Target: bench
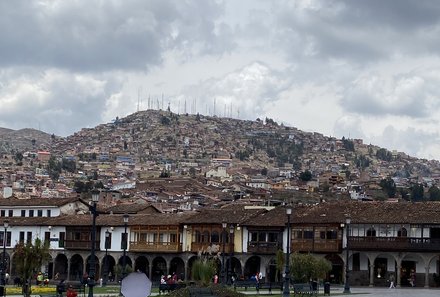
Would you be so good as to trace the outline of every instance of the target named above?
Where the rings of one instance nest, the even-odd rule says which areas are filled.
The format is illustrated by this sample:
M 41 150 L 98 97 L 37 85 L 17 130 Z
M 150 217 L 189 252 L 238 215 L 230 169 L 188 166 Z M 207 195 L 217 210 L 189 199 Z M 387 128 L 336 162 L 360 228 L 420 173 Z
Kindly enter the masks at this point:
M 214 295 L 212 289 L 208 287 L 202 287 L 204 288 L 199 287 L 193 288 L 195 287 L 190 287 L 192 288 L 189 288 L 190 297 L 214 297 Z
M 182 288 L 186 287 L 186 284 L 184 283 L 176 283 L 172 284 L 159 284 L 159 294 L 176 290 Z
M 303 283 L 301 284 L 294 284 L 293 287 L 293 296 L 317 296 L 318 294 L 318 290 L 317 286 L 313 286 L 312 284 L 307 283 Z
M 272 289 L 279 289 L 281 292 L 283 289 L 283 282 L 260 282 L 256 288 L 258 293 L 260 289 L 267 289 L 271 295 L 272 292 Z
M 257 286 L 257 284 L 255 280 L 235 280 L 234 283 L 234 289 L 235 291 L 237 287 L 240 287 L 245 288 L 246 291 L 248 287 L 254 287 L 258 289 Z

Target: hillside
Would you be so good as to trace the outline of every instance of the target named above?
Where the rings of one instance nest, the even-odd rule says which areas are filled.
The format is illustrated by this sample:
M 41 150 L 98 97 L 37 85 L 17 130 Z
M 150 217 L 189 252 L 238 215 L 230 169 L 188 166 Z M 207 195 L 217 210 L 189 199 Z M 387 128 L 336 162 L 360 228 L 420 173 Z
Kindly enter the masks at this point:
M 374 145 L 364 144 L 361 139 L 338 139 L 317 133 L 304 132 L 295 128 L 280 125 L 271 119 L 247 121 L 228 118 L 210 117 L 199 115 L 180 115 L 165 111 L 149 110 L 135 113 L 111 123 L 101 124 L 94 128 L 85 128 L 66 138 L 56 137 L 31 129 L 15 130 L 1 129 L 0 140 L 4 147 L 12 147 L 17 150 L 37 149 L 48 149 L 56 156 L 75 159 L 81 172 L 92 174 L 101 163 L 114 168 L 113 174 L 121 180 L 137 180 L 149 177 L 157 177 L 165 171 L 174 177 L 189 175 L 206 176 L 207 172 L 216 168 L 220 164 L 227 164 L 230 179 L 244 181 L 253 188 L 257 185 L 259 180 L 264 180 L 274 192 L 281 190 L 279 197 L 291 195 L 289 191 L 300 189 L 304 192 L 335 193 L 347 193 L 354 189 L 361 194 L 385 199 L 380 182 L 387 178 L 392 178 L 395 185 L 389 195 L 407 197 L 415 184 L 423 184 L 426 192 L 433 185 L 438 185 L 440 180 L 440 166 L 438 161 L 418 159 L 401 152 L 392 152 Z M 35 138 L 35 146 L 31 145 Z M 112 182 L 109 178 L 106 183 Z
M 33 129 L 25 129 L 15 130 L 3 128 L 0 128 L 0 152 L 8 152 L 18 151 L 22 152 L 30 150 L 41 149 L 50 147 L 51 139 L 51 135 L 41 131 Z

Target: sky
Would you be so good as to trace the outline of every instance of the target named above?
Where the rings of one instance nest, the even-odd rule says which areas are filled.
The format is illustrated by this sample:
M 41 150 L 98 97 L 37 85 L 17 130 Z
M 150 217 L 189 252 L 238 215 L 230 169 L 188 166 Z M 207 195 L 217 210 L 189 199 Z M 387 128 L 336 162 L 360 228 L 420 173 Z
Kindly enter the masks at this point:
M 33 128 L 63 136 L 147 109 L 169 109 L 176 113 L 198 113 L 209 116 L 228 117 L 250 120 L 269 118 L 285 125 L 340 138 L 361 138 L 366 143 L 404 152 L 415 157 L 440 160 L 440 1 L 436 0 L 288 0 L 230 0 L 220 1 L 198 0 L 40 0 L 0 0 L 0 127 L 15 129 Z

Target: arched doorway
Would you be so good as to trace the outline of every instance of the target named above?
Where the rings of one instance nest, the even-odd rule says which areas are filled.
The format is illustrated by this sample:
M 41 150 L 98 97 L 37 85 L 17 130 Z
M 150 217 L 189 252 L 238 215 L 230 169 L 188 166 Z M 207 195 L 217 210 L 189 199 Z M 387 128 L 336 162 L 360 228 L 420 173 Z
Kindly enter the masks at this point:
M 118 261 L 118 265 L 117 278 L 120 279 L 121 279 L 125 272 L 126 275 L 132 271 L 132 262 L 130 257 L 126 255 L 125 256 L 125 263 L 124 262 L 124 256 L 120 257 Z M 125 267 L 124 268 L 124 263 L 125 265 Z
M 340 256 L 335 254 L 330 254 L 325 256 L 325 259 L 329 261 L 331 263 L 332 267 L 331 271 L 327 274 L 327 280 L 332 283 L 339 284 L 344 283 L 343 275 L 344 267 L 344 262 Z
M 65 254 L 59 254 L 55 257 L 54 264 L 54 271 L 55 275 L 58 275 L 58 280 L 67 279 L 68 260 Z
M 232 275 L 235 279 L 240 279 L 242 276 L 242 269 L 240 261 L 235 257 L 231 257 L 231 266 L 230 268 Z M 229 264 L 230 260 L 229 257 L 226 261 L 226 269 L 229 270 Z
M 82 276 L 84 272 L 83 261 L 83 257 L 78 254 L 76 254 L 72 256 L 70 260 L 70 270 L 69 272 L 70 278 L 69 280 L 81 281 L 82 280 Z
M 271 259 L 269 263 L 268 270 L 266 274 L 266 280 L 268 280 L 270 282 L 279 282 L 281 279 L 282 281 L 282 275 L 281 271 L 278 271 L 277 266 L 276 260 L 275 259 Z
M 192 280 L 192 268 L 193 264 L 198 258 L 197 256 L 193 256 L 190 258 L 189 259 L 187 263 L 187 280 Z
M 112 282 L 114 282 L 115 277 L 114 267 L 115 269 L 115 259 L 110 255 L 106 255 L 103 259 L 101 268 L 103 281 L 105 281 L 105 283 Z
M 136 258 L 135 263 L 135 271 L 139 270 L 144 273 L 148 276 L 149 276 L 149 263 L 148 259 L 144 256 L 140 256 Z
M 185 278 L 185 267 L 184 263 L 182 259 L 178 257 L 176 257 L 172 259 L 170 263 L 169 274 L 173 275 L 175 273 L 177 276 L 178 280 L 184 280 Z
M 258 256 L 252 256 L 246 261 L 244 271 L 244 277 L 245 279 L 249 279 L 252 275 L 256 275 L 259 271 L 260 273 L 261 262 L 261 258 Z
M 167 269 L 167 265 L 165 259 L 162 257 L 156 257 L 152 262 L 152 273 L 151 280 L 154 281 L 160 281 L 160 279 L 162 275 L 166 275 Z

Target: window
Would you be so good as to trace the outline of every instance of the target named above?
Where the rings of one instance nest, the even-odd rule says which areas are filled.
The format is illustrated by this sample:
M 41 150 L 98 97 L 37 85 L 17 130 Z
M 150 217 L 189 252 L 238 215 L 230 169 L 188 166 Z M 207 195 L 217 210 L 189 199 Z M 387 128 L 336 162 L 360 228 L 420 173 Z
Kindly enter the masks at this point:
M 171 233 L 170 236 L 170 242 L 172 243 L 176 243 L 177 241 L 177 234 L 173 233 Z
M 204 231 L 202 235 L 202 242 L 208 243 L 210 238 L 209 233 L 208 231 Z
M 369 228 L 367 231 L 367 236 L 370 237 L 375 237 L 376 235 L 376 230 L 373 228 Z
M 258 240 L 258 233 L 256 232 L 252 232 L 251 235 L 251 241 L 253 242 L 257 242 Z
M 44 238 L 45 242 L 50 242 L 50 230 L 49 232 L 45 232 L 45 237 Z
M 303 233 L 303 238 L 306 239 L 313 239 L 314 237 L 314 232 L 311 230 L 304 230 Z
M 268 242 L 278 242 L 278 233 L 276 233 L 270 232 L 272 233 L 268 233 Z
M 218 232 L 214 231 L 211 234 L 211 242 L 214 243 L 218 243 L 219 241 L 219 236 Z
M 398 230 L 398 237 L 407 237 L 407 232 L 406 228 L 403 228 L 402 226 L 402 228 Z
M 32 232 L 27 232 L 26 237 L 26 243 L 32 243 Z
M 44 216 L 43 215 L 43 211 L 42 210 L 38 210 L 37 212 L 37 216 L 40 217 Z
M 259 232 L 258 237 L 258 241 L 261 242 L 266 242 L 266 232 Z
M 193 242 L 200 243 L 201 241 L 201 236 L 200 231 L 195 231 L 194 234 L 194 239 L 195 241 Z
M 12 234 L 9 230 L 6 235 L 7 235 L 6 240 L 6 244 L 7 246 L 11 246 L 11 240 Z
M 9 210 L 8 212 L 8 216 L 11 217 L 13 217 L 13 210 Z
M 107 234 L 106 233 L 105 242 L 105 249 L 111 249 L 111 243 L 112 233 L 109 232 L 107 237 Z
M 294 232 L 296 238 L 301 239 L 303 238 L 303 234 L 302 230 L 298 230 Z
M 29 217 L 34 217 L 34 210 L 29 210 Z
M 26 215 L 26 211 L 25 210 L 21 210 L 21 217 L 25 217 Z
M 333 230 L 329 230 L 325 231 L 321 231 L 320 234 L 320 238 L 323 239 L 337 239 L 337 231 Z
M 6 211 L 5 210 L 1 210 L 0 212 L 0 216 L 2 217 L 6 217 L 5 216 Z
M 121 249 L 126 249 L 127 247 L 127 235 L 129 234 L 125 233 L 122 233 L 121 240 Z
M 25 232 L 21 231 L 20 230 L 19 237 L 19 241 L 20 243 L 24 243 L 25 237 Z
M 81 239 L 81 233 L 79 232 L 75 232 L 73 235 L 73 240 L 78 241 L 82 240 Z
M 49 217 L 51 217 L 51 210 L 47 210 L 46 212 L 46 216 Z
M 60 247 L 64 247 L 65 243 L 65 232 L 60 232 L 59 235 L 59 242 L 58 246 Z

